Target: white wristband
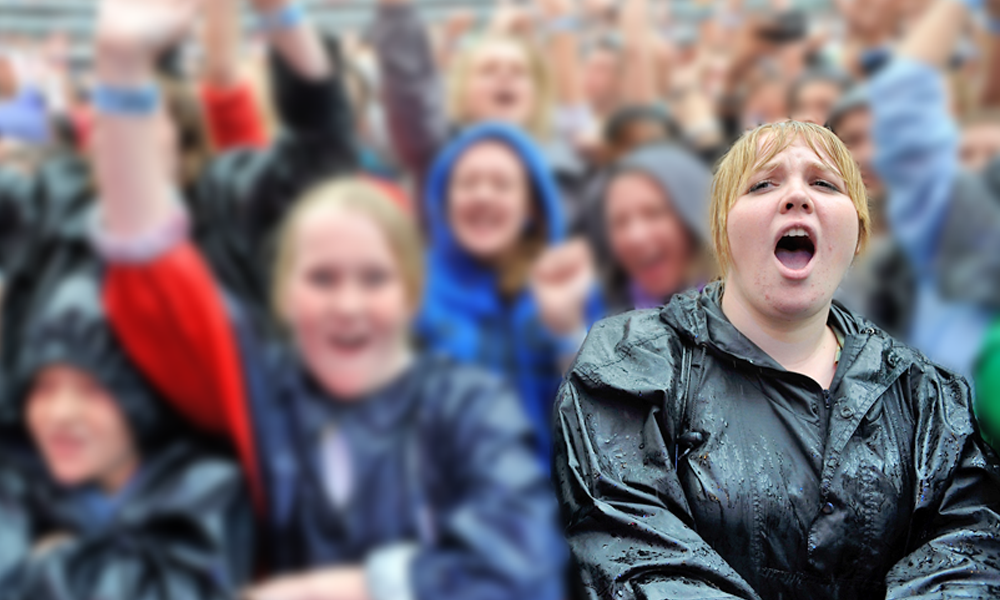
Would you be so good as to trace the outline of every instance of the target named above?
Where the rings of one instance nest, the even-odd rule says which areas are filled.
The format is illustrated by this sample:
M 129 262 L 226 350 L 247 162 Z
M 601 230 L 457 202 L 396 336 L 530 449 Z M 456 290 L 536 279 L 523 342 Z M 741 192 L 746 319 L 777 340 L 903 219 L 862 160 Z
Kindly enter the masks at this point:
M 122 264 L 141 264 L 151 262 L 168 252 L 188 238 L 190 227 L 190 220 L 184 208 L 178 202 L 170 218 L 150 230 L 128 238 L 112 236 L 104 230 L 100 210 L 94 211 L 90 229 L 92 244 L 100 256 L 107 262 Z

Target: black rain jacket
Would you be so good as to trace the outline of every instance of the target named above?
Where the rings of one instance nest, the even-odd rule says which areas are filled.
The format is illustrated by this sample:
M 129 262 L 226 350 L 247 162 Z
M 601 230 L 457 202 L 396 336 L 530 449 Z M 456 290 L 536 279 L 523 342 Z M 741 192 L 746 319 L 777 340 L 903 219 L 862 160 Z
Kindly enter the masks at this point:
M 251 511 L 241 473 L 231 461 L 209 457 L 196 446 L 180 440 L 145 462 L 137 480 L 131 483 L 110 523 L 96 528 L 74 497 L 38 474 L 45 468 L 24 461 L 6 460 L 15 453 L 5 444 L 4 462 L 0 462 L 0 591 L 0 600 L 230 600 L 249 579 L 253 548 Z M 35 545 L 53 536 L 61 536 L 64 541 L 42 552 Z
M 1000 467 L 974 426 L 968 383 L 835 304 L 829 322 L 846 335 L 842 357 L 829 391 L 811 379 L 785 370 L 733 327 L 720 309 L 721 285 L 713 284 L 704 291 L 677 296 L 663 309 L 633 312 L 596 324 L 562 388 L 557 402 L 554 473 L 562 502 L 565 530 L 575 561 L 574 576 L 580 598 L 647 599 L 651 598 L 746 599 L 999 598 L 1000 586 Z

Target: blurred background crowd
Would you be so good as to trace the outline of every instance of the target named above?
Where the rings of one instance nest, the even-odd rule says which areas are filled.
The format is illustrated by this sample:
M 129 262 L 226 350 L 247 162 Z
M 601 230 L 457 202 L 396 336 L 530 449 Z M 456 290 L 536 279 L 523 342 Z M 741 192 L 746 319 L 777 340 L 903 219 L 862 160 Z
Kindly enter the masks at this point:
M 843 141 L 863 171 L 875 233 L 838 292 L 839 301 L 974 383 L 979 424 L 987 441 L 1000 441 L 1000 1 L 973 2 L 961 29 L 920 41 L 922 21 L 937 0 L 319 0 L 298 5 L 278 0 L 203 0 L 181 40 L 156 48 L 153 79 L 166 116 L 155 138 L 171 158 L 172 181 L 187 207 L 193 240 L 228 303 L 239 305 L 238 366 L 221 359 L 218 324 L 185 304 L 183 281 L 161 335 L 184 331 L 158 370 L 155 337 L 142 343 L 106 314 L 110 303 L 162 303 L 140 282 L 101 299 L 103 268 L 93 239 L 99 171 L 115 164 L 93 164 L 101 111 L 142 111 L 142 98 L 110 107 L 100 58 L 113 53 L 98 32 L 99 0 L 0 0 L 0 285 L 3 291 L 0 492 L 0 530 L 0 598 L 226 598 L 262 573 L 289 573 L 325 565 L 394 564 L 395 556 L 371 551 L 410 534 L 442 549 L 411 589 L 387 597 L 458 598 L 559 597 L 540 582 L 560 569 L 562 549 L 544 535 L 552 405 L 563 374 L 593 323 L 609 314 L 661 306 L 675 293 L 703 286 L 718 277 L 707 219 L 713 166 L 744 130 L 789 119 L 827 126 Z M 310 406 L 243 399 L 231 382 L 247 377 L 247 399 L 259 393 L 252 365 L 247 338 L 287 338 L 289 310 L 273 289 L 291 268 L 289 230 L 305 241 L 309 208 L 289 210 L 319 184 L 347 176 L 351 183 L 325 192 L 376 205 L 371 215 L 413 277 L 414 308 L 398 318 L 421 353 L 477 367 L 502 381 L 511 399 L 476 415 L 448 413 L 457 395 L 505 396 L 486 383 L 396 382 L 390 397 L 418 387 L 457 429 L 434 435 L 454 438 L 464 469 L 387 461 L 381 449 L 420 417 L 383 400 L 356 414 L 316 414 Z M 107 430 L 74 412 L 73 397 L 112 396 L 143 463 L 115 484 L 93 486 L 96 466 L 121 449 L 98 443 Z M 332 334 L 336 356 L 380 355 L 376 325 Z M 304 590 L 302 581 L 279 582 L 246 592 L 258 600 L 365 597 Z M 325 68 L 281 35 L 307 23 L 316 33 Z M 902 44 L 924 44 L 920 68 L 893 60 Z M 503 439 L 530 437 L 528 453 L 498 452 Z M 356 225 L 343 235 L 363 251 L 367 240 Z M 233 378 L 193 373 L 201 367 L 237 370 Z M 294 333 L 311 371 L 309 343 L 324 344 Z M 389 314 L 379 297 L 361 295 L 357 301 Z M 348 389 L 322 382 L 326 395 L 357 395 Z M 340 436 L 308 423 L 337 422 Z M 511 503 L 492 506 L 487 489 Z M 319 589 L 349 589 L 340 579 Z

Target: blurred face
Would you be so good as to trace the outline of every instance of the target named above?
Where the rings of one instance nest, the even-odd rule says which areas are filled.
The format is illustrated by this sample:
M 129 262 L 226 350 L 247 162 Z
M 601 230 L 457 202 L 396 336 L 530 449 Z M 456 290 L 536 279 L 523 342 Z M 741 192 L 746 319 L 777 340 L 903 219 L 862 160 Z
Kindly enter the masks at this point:
M 859 108 L 848 113 L 840 119 L 837 129 L 837 134 L 850 151 L 855 162 L 859 165 L 864 183 L 869 195 L 873 197 L 882 197 L 882 184 L 874 169 L 875 147 L 871 133 L 872 119 L 870 111 L 866 108 Z
M 833 82 L 823 81 L 814 81 L 801 87 L 795 100 L 796 105 L 791 116 L 793 120 L 821 125 L 825 125 L 833 107 L 841 95 L 841 88 Z
M 984 122 L 968 126 L 963 130 L 960 150 L 962 163 L 965 168 L 972 171 L 978 171 L 982 169 L 996 156 L 1000 153 L 1000 123 L 992 123 Z
M 673 209 L 670 201 L 662 189 L 647 176 L 635 172 L 619 175 L 610 185 L 605 205 L 605 212 L 610 248 L 615 259 L 622 267 L 630 279 L 646 293 L 657 298 L 665 298 L 681 288 L 694 254 L 694 244 L 689 232 Z
M 727 230 L 732 258 L 725 293 L 759 314 L 781 321 L 797 321 L 811 317 L 828 308 L 834 293 L 853 260 L 859 241 L 859 218 L 841 177 L 823 165 L 819 157 L 803 141 L 796 141 L 751 176 L 744 194 L 739 197 L 729 213 Z
M 126 418 L 109 392 L 87 373 L 68 366 L 52 366 L 43 370 L 36 378 L 27 402 L 27 424 L 36 445 L 39 449 L 53 478 L 61 485 L 72 487 L 97 482 L 110 492 L 116 491 L 125 485 L 137 468 L 138 457 Z
M 583 82 L 586 97 L 591 107 L 599 113 L 606 113 L 612 111 L 616 107 L 619 85 L 619 76 L 620 62 L 618 56 L 606 49 L 596 49 L 588 55 L 584 63 Z
M 768 81 L 760 84 L 747 99 L 744 109 L 744 127 L 752 128 L 762 124 L 779 122 L 785 120 L 787 113 L 785 86 L 779 81 Z
M 282 313 L 295 338 L 299 350 L 310 372 L 329 393 L 344 400 L 356 399 L 375 389 L 395 374 L 406 352 L 406 336 L 412 308 L 404 274 L 386 235 L 370 217 L 349 210 L 319 205 L 301 217 L 291 240 L 293 260 L 282 290 Z
M 499 142 L 482 142 L 472 147 L 457 161 L 450 183 L 448 203 L 449 222 L 459 245 L 475 258 L 485 262 L 491 262 L 501 258 L 517 245 L 530 218 L 531 204 L 531 192 L 528 178 L 521 160 L 511 149 Z
M 471 65 L 465 92 L 465 105 L 467 117 L 473 122 L 496 120 L 524 126 L 529 124 L 536 101 L 536 91 L 530 61 L 524 50 L 514 43 L 492 42 L 476 50 Z

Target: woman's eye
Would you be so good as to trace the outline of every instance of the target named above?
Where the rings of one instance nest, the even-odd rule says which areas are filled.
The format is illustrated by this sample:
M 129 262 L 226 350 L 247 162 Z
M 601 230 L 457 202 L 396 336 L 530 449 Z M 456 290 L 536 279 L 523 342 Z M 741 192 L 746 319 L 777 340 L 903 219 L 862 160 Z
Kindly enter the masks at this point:
M 754 192 L 765 189 L 773 184 L 769 181 L 765 180 L 757 183 L 751 186 L 749 192 Z
M 840 191 L 838 187 L 831 183 L 827 181 L 823 180 L 818 180 L 813 184 L 815 185 L 828 188 L 833 191 Z
M 316 269 L 309 272 L 307 276 L 309 283 L 317 287 L 327 288 L 334 285 L 336 278 L 334 273 L 328 270 L 322 269 Z
M 373 288 L 379 287 L 383 285 L 388 281 L 390 277 L 388 272 L 382 269 L 369 269 L 362 272 L 361 277 L 362 282 L 366 287 Z

